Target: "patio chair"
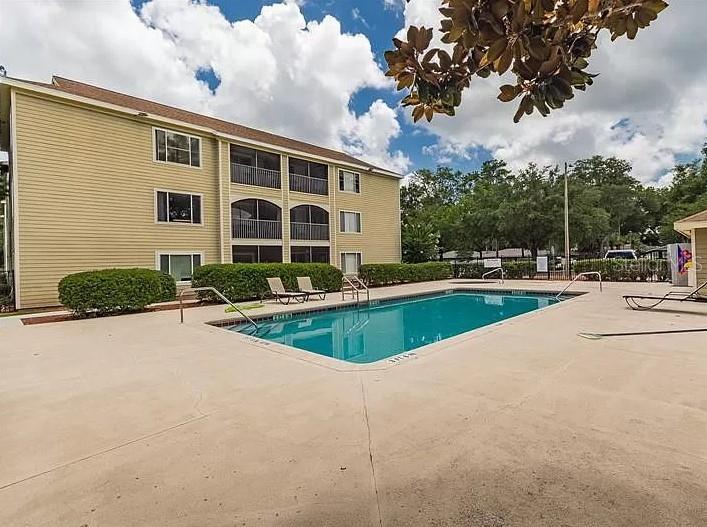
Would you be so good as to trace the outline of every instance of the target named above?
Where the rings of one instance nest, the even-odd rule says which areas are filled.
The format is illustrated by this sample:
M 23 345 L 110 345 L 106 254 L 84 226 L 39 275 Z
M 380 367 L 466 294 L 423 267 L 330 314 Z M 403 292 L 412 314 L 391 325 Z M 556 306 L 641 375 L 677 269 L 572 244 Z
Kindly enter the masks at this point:
M 300 291 L 307 294 L 307 300 L 311 296 L 319 296 L 322 301 L 326 298 L 326 291 L 324 290 L 315 289 L 312 284 L 310 277 L 297 277 L 297 281 L 298 285 Z
M 628 306 L 632 309 L 637 310 L 650 310 L 667 301 L 698 303 L 703 303 L 707 304 L 707 297 L 699 292 L 707 287 L 707 281 L 689 293 L 677 292 L 669 292 L 663 296 L 625 295 L 623 297 Z
M 303 292 L 286 291 L 286 290 L 279 276 L 272 278 L 267 278 L 268 284 L 273 295 L 281 304 L 286 305 L 293 299 L 302 304 L 307 298 L 307 294 Z

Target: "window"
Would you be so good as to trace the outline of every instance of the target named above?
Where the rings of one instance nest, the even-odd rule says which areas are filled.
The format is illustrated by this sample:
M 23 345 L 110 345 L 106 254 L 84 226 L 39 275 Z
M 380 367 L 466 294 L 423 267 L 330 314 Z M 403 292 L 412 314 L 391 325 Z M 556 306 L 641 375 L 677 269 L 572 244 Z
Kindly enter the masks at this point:
M 298 159 L 299 158 L 289 157 L 289 173 L 292 174 L 327 180 L 328 175 L 328 166 L 325 164 Z
M 345 192 L 360 193 L 360 174 L 348 171 L 340 170 L 339 173 L 339 190 Z
M 291 261 L 294 263 L 329 263 L 329 247 L 321 246 L 291 246 Z
M 230 147 L 230 153 L 231 163 L 248 166 L 261 168 L 280 172 L 280 155 L 253 149 L 232 144 Z
M 160 129 L 155 129 L 155 159 L 158 161 L 188 165 L 195 167 L 200 167 L 200 156 L 201 142 L 200 138 Z
M 343 233 L 361 233 L 361 214 L 357 212 L 340 211 L 340 231 Z
M 202 261 L 202 257 L 201 253 L 182 254 L 172 253 L 158 253 L 159 270 L 171 274 L 177 282 L 191 281 L 193 270 L 201 265 Z
M 282 246 L 233 245 L 232 250 L 232 261 L 235 263 L 265 263 L 282 262 Z
M 202 224 L 201 196 L 196 194 L 187 194 L 164 191 L 157 191 L 157 221 L 171 223 L 198 224 Z
M 362 254 L 359 252 L 347 252 L 345 253 L 341 253 L 341 269 L 344 274 L 357 274 L 361 265 L 362 261 Z

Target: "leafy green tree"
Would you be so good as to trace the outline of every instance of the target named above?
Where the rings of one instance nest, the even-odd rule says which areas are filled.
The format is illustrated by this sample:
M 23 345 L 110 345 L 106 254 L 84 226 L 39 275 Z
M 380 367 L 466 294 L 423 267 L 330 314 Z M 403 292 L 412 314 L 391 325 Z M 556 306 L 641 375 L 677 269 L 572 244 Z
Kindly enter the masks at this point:
M 513 121 L 537 109 L 544 117 L 574 96 L 574 90 L 584 90 L 591 85 L 595 75 L 587 71 L 591 54 L 597 46 L 599 32 L 608 31 L 612 41 L 624 35 L 633 40 L 639 30 L 648 26 L 668 4 L 663 0 L 442 0 L 441 41 L 453 47 L 452 53 L 440 48 L 429 48 L 433 38 L 433 29 L 412 26 L 407 29 L 406 40 L 392 39 L 395 49 L 384 53 L 389 67 L 387 74 L 396 80 L 398 90 L 409 90 L 409 94 L 403 98 L 402 105 L 413 107 L 412 115 L 415 122 L 424 116 L 429 122 L 435 113 L 454 115 L 462 100 L 462 92 L 469 88 L 474 77 L 486 78 L 493 73 L 504 75 L 508 70 L 515 75 L 515 83 L 501 86 L 498 99 L 506 103 L 522 96 Z
M 662 243 L 671 243 L 685 240 L 685 238 L 673 229 L 673 223 L 678 220 L 701 211 L 707 209 L 707 144 L 701 151 L 702 158 L 690 163 L 677 165 L 673 172 L 674 177 L 670 186 L 664 191 L 665 205 L 665 212 L 660 223 L 659 236 Z
M 429 223 L 417 222 L 404 224 L 402 230 L 402 253 L 403 261 L 409 263 L 419 263 L 434 260 L 437 255 L 437 248 L 438 234 L 433 226 Z

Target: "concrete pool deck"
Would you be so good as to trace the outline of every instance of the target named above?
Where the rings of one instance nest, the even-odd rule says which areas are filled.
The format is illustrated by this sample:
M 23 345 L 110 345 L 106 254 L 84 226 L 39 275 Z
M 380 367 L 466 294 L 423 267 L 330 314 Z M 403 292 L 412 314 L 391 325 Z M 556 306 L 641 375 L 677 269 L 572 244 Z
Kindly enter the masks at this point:
M 182 326 L 175 311 L 0 329 L 0 526 L 82 526 L 383 525 L 387 526 L 466 525 L 490 527 L 523 525 L 660 526 L 707 525 L 707 333 L 612 338 L 593 341 L 576 336 L 580 332 L 633 331 L 707 327 L 707 306 L 673 305 L 659 312 L 628 311 L 620 295 L 629 292 L 660 294 L 670 289 L 664 284 L 605 284 L 602 294 L 594 282 L 572 286 L 590 293 L 561 304 L 448 340 L 409 359 L 380 369 L 344 371 L 283 350 L 272 350 L 204 322 L 226 318 L 222 305 L 188 309 Z M 372 289 L 372 298 L 464 287 L 463 280 Z M 505 285 L 469 283 L 469 288 L 560 290 L 564 282 L 507 281 Z M 256 313 L 298 309 L 269 303 Z M 341 302 L 338 294 L 312 303 L 308 307 Z

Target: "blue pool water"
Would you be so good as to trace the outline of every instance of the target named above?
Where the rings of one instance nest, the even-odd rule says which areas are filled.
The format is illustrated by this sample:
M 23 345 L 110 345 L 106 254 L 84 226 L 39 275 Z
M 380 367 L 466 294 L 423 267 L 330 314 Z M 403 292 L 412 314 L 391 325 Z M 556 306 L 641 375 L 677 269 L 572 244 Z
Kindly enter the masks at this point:
M 369 363 L 408 351 L 509 318 L 557 303 L 553 296 L 528 294 L 455 292 L 446 294 L 405 299 L 334 310 L 298 314 L 285 318 L 258 322 L 259 330 L 253 334 L 253 327 L 235 326 L 228 329 L 254 335 L 260 338 L 353 363 Z

